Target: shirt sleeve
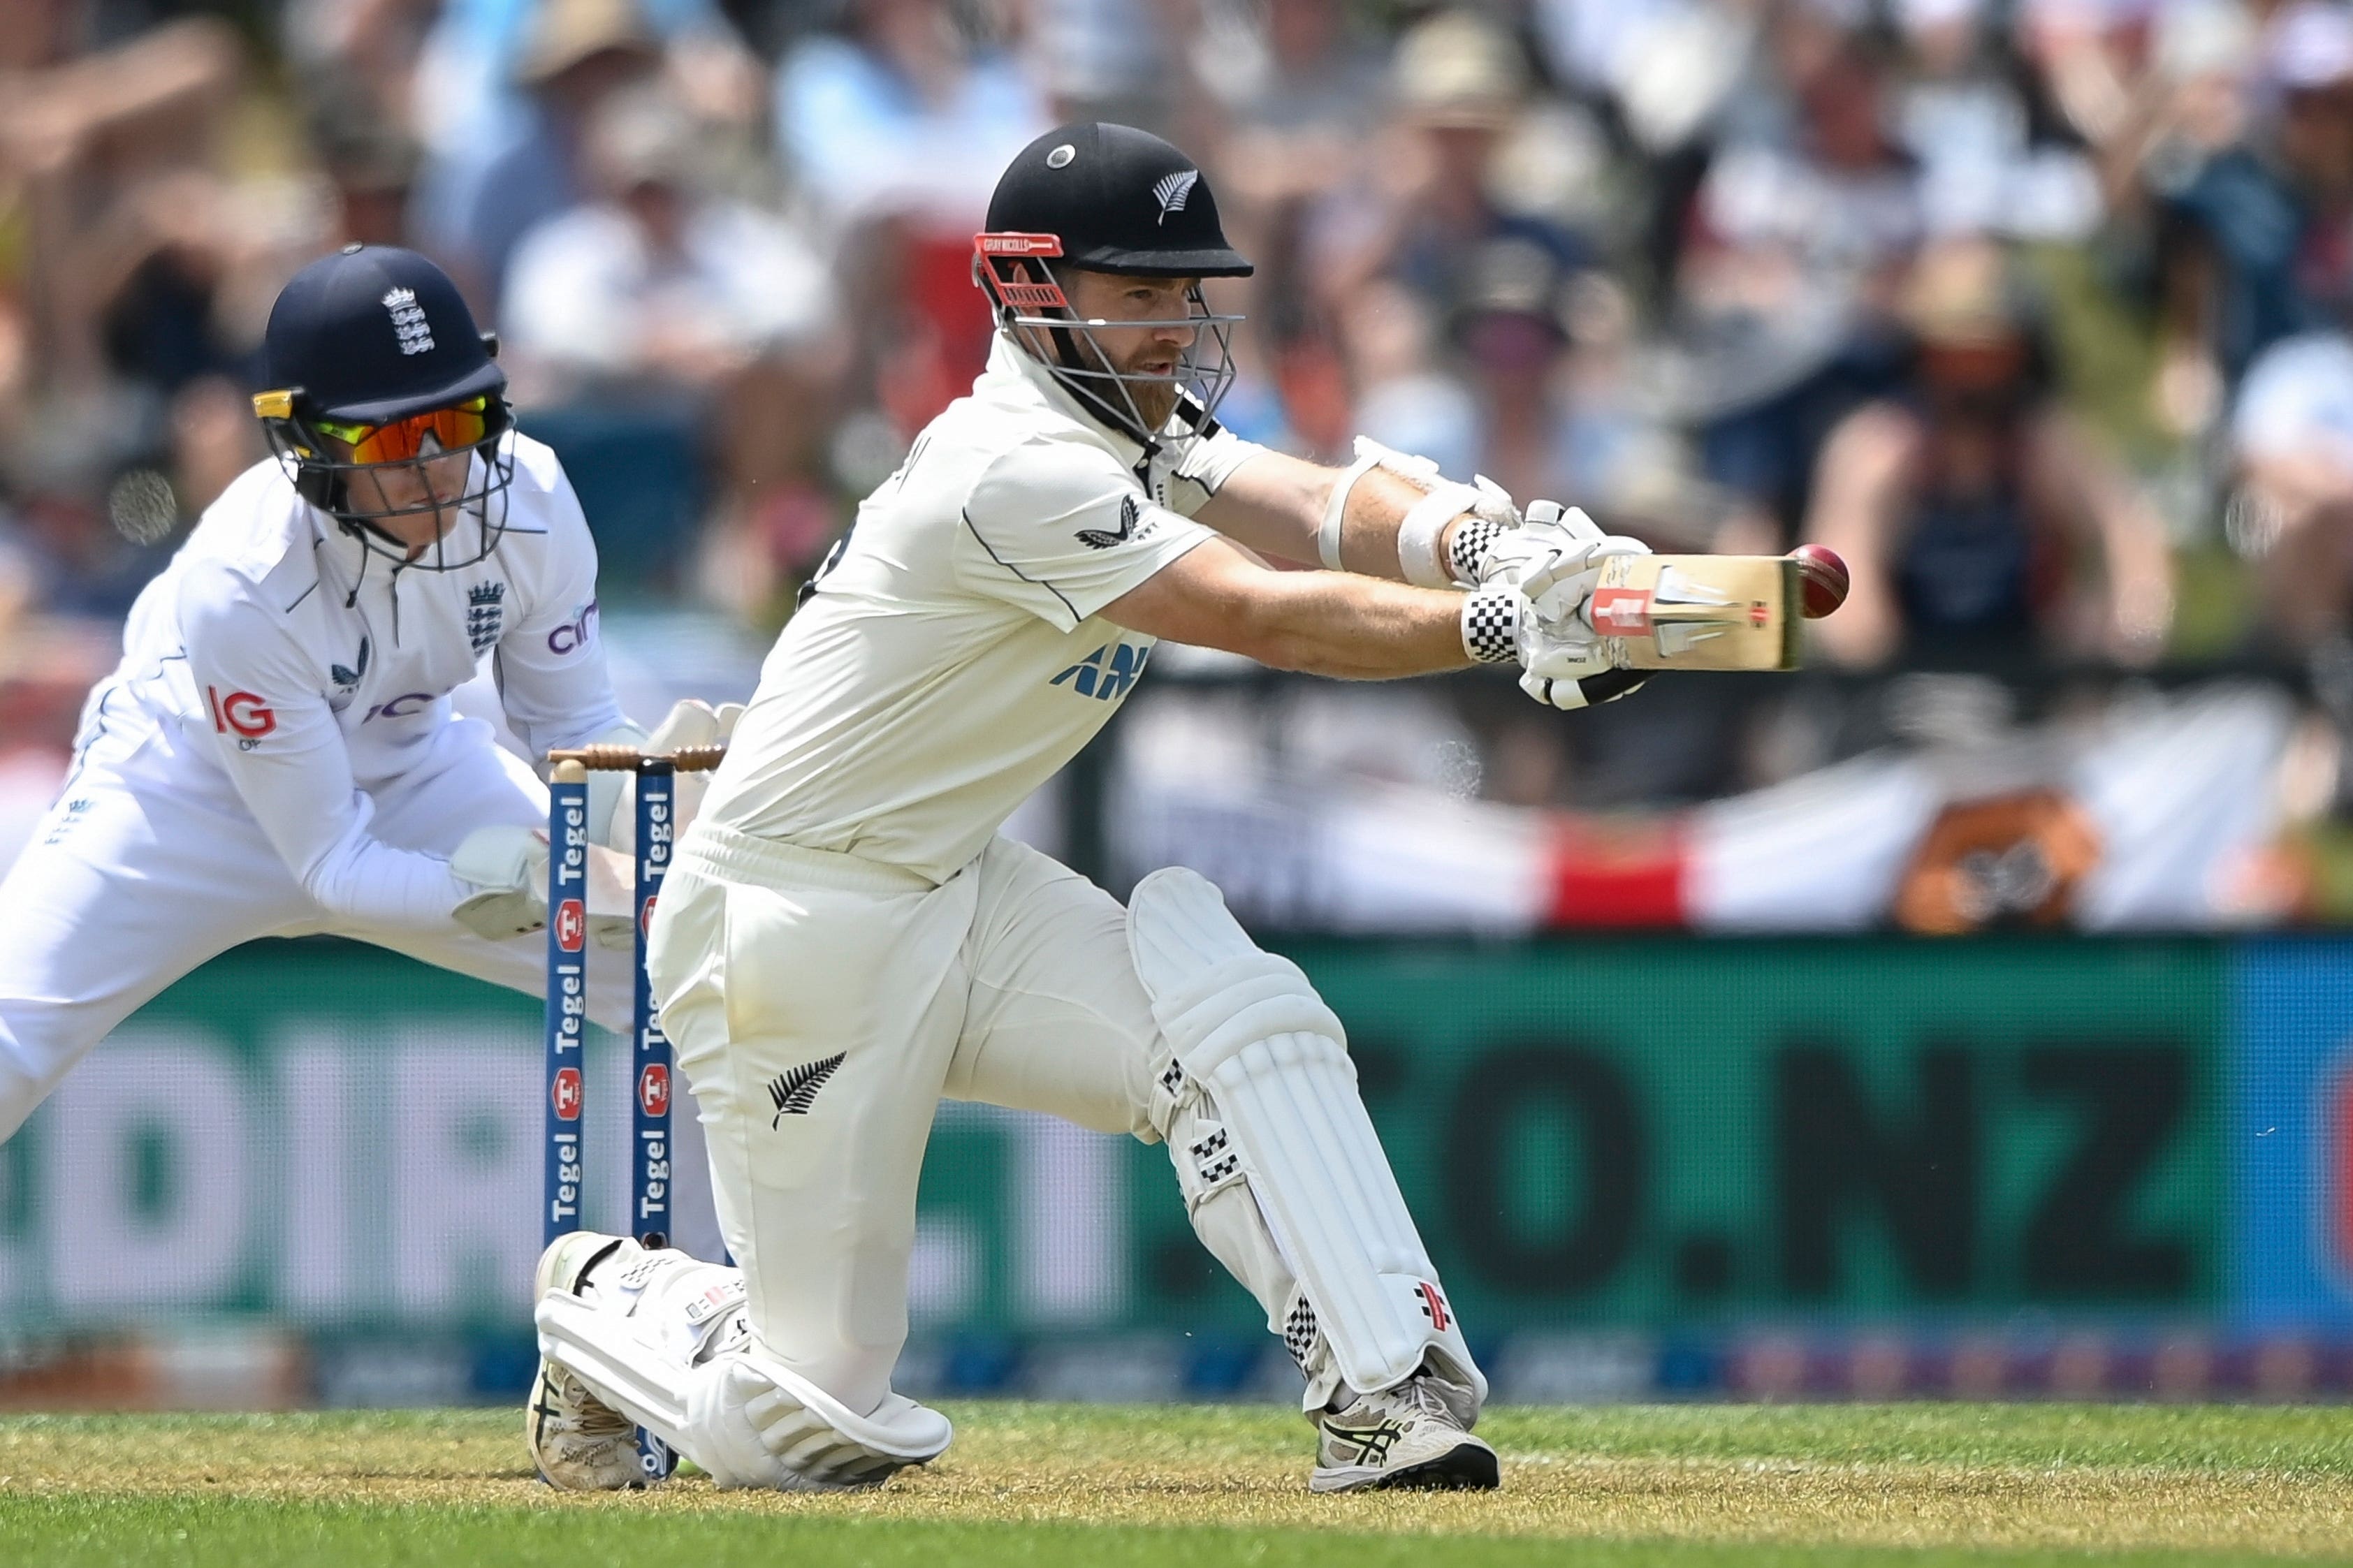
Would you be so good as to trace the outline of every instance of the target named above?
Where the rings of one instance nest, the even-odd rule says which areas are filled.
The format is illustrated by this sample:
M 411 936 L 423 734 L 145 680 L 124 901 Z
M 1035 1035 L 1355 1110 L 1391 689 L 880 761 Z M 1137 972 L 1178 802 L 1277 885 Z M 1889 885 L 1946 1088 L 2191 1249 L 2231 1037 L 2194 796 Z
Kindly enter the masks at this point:
M 492 670 L 508 722 L 533 758 L 543 759 L 551 750 L 586 744 L 627 722 L 612 689 L 600 628 L 595 545 L 573 487 L 558 468 L 546 499 L 548 573 L 543 591 L 527 614 L 504 630 L 492 655 Z M 553 455 L 541 455 L 553 467 Z
M 1214 534 L 1203 525 L 1150 500 L 1135 479 L 1109 452 L 1080 441 L 1029 441 L 997 458 L 976 483 L 965 503 L 956 556 L 957 575 L 967 588 L 1031 613 L 1069 631 Z
M 1176 509 L 1191 517 L 1223 488 L 1228 479 L 1244 465 L 1268 449 L 1261 444 L 1246 441 L 1220 425 L 1212 435 L 1190 441 L 1175 470 L 1170 498 Z
M 225 568 L 196 568 L 182 580 L 177 604 L 189 666 L 204 701 L 213 754 L 273 848 L 311 899 L 334 916 L 374 926 L 439 934 L 458 931 L 450 911 L 474 890 L 453 875 L 444 858 L 385 844 L 369 832 L 374 805 L 354 784 L 343 733 L 281 617 L 249 595 L 241 578 Z

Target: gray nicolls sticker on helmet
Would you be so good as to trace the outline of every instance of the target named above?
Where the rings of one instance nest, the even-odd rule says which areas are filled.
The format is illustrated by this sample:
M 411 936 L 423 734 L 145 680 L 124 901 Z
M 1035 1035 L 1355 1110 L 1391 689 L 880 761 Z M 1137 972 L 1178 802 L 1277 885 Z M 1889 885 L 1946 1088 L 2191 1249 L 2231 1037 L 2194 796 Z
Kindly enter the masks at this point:
M 1075 147 L 1069 143 L 1062 143 L 1051 150 L 1045 160 L 1048 168 L 1059 170 L 1069 166 L 1075 159 Z
M 1165 224 L 1166 216 L 1184 210 L 1191 192 L 1200 176 L 1198 170 L 1187 170 L 1164 176 L 1154 184 L 1152 191 L 1161 208 L 1159 222 Z

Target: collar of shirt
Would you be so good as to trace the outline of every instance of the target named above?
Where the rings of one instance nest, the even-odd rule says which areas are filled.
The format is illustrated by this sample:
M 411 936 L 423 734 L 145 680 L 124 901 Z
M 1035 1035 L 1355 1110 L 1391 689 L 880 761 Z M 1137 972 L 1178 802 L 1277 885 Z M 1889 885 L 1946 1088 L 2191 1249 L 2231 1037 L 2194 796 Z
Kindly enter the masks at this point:
M 1001 327 L 995 335 L 981 386 L 1002 399 L 1031 398 L 1076 423 L 1112 450 L 1124 468 L 1134 469 L 1145 458 L 1144 447 L 1124 432 L 1112 427 L 1092 414 L 1053 374 L 1049 368 L 1020 347 Z M 1172 419 L 1159 450 L 1163 459 L 1173 462 L 1183 439 L 1190 437 L 1192 431 Z

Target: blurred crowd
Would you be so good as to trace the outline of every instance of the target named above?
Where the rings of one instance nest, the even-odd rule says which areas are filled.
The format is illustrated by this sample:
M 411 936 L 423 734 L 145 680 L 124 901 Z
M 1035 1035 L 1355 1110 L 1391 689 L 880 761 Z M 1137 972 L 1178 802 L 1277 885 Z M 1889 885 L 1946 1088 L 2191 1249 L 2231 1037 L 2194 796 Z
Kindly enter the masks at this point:
M 2353 594 L 2353 9 L 2316 0 L 0 0 L 0 733 L 58 732 L 135 591 L 261 443 L 246 405 L 269 302 L 296 267 L 352 239 L 413 244 L 450 268 L 501 342 L 522 425 L 566 458 L 606 552 L 607 594 L 773 627 L 861 495 L 978 368 L 989 328 L 967 265 L 991 183 L 1013 151 L 1060 119 L 1106 117 L 1155 128 L 1198 155 L 1256 276 L 1224 291 L 1250 319 L 1227 420 L 1253 439 L 1333 458 L 1358 430 L 1528 497 L 1556 496 L 1662 548 L 1775 551 L 1819 539 L 1852 564 L 1855 593 L 1817 638 L 1821 658 L 1856 670 L 2118 668 L 2236 658 L 2341 664 Z

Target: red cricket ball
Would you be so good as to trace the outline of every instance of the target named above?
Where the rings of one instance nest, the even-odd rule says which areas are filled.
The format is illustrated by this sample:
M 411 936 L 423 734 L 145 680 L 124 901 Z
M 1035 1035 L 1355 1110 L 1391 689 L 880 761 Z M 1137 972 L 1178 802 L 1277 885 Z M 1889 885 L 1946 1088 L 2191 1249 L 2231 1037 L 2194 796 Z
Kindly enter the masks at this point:
M 1802 608 L 1805 618 L 1820 618 L 1833 613 L 1847 598 L 1852 583 L 1845 563 L 1835 552 L 1821 544 L 1807 543 L 1788 552 L 1788 557 L 1799 563 L 1802 589 Z

